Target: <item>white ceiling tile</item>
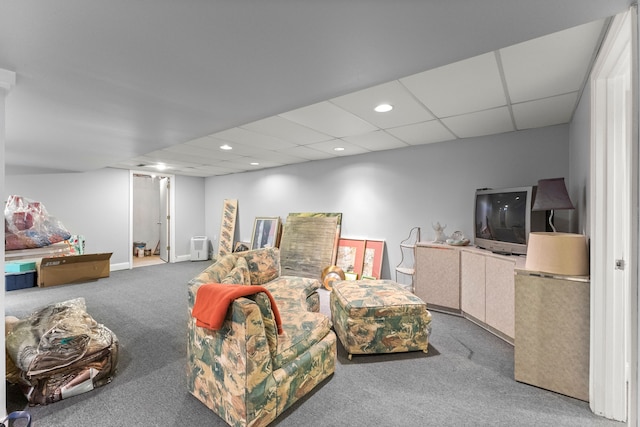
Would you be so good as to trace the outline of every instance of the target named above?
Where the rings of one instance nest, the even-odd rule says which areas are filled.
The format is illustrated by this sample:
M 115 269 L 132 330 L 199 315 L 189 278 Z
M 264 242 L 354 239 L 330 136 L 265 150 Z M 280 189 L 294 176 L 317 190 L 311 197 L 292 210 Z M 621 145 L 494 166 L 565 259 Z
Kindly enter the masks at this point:
M 249 156 L 259 162 L 267 161 L 275 164 L 276 163 L 280 165 L 287 164 L 298 163 L 302 162 L 307 161 L 307 159 L 297 156 L 285 153 L 281 151 L 262 151 Z
M 288 149 L 277 150 L 276 153 L 282 153 L 286 155 L 290 155 L 296 157 L 302 158 L 306 160 L 320 160 L 334 157 L 333 152 L 332 154 L 305 146 L 296 146 L 298 147 L 286 148 Z
M 221 140 L 210 135 L 204 137 L 185 142 L 184 145 L 191 145 L 207 149 L 215 150 L 219 150 L 221 146 L 231 143 L 229 141 Z
M 525 129 L 549 126 L 557 124 L 568 123 L 571 119 L 577 100 L 577 92 L 573 93 L 516 104 L 512 106 L 517 129 Z
M 181 170 L 179 174 L 185 176 L 200 177 L 204 178 L 213 175 L 209 172 L 201 171 L 194 168 L 190 169 Z
M 268 135 L 298 145 L 302 145 L 329 140 L 334 138 L 332 136 L 319 132 L 279 116 L 275 116 L 264 119 L 241 126 L 241 127 L 257 133 Z
M 203 137 L 194 139 L 183 143 L 187 145 L 192 145 L 204 148 L 211 149 L 218 149 L 222 145 L 229 142 L 217 139 L 209 135 Z
M 482 136 L 507 132 L 515 130 L 512 121 L 511 116 L 507 107 L 501 107 L 494 109 L 478 112 L 442 119 L 442 122 L 454 133 L 460 138 L 464 138 Z
M 168 159 L 172 159 L 174 163 L 194 164 L 200 164 L 200 162 L 192 163 L 194 162 L 183 161 L 178 158 L 182 156 L 177 153 L 175 155 L 167 152 L 163 150 L 158 150 L 136 158 L 141 161 L 141 164 L 164 162 Z
M 371 124 L 351 113 L 329 102 L 322 102 L 281 114 L 280 116 L 297 123 L 308 127 L 337 138 L 354 135 L 378 129 Z
M 384 129 L 422 122 L 434 119 L 433 115 L 428 112 L 423 105 L 419 102 L 397 80 L 387 83 L 346 95 L 332 99 L 331 102 L 352 113 L 368 121 L 378 127 Z M 395 107 L 391 111 L 384 113 L 374 111 L 375 107 L 382 103 L 387 103 Z
M 132 168 L 135 169 L 141 167 L 140 165 L 144 165 L 155 164 L 157 163 L 157 161 L 151 158 L 146 157 L 142 156 L 140 156 L 133 159 L 132 160 L 133 164 L 134 163 Z
M 110 167 L 119 168 L 123 168 L 127 169 L 129 168 L 134 169 L 142 162 L 137 158 L 133 158 L 129 159 L 126 159 L 117 163 L 111 165 Z
M 177 153 L 201 158 L 203 161 L 208 160 L 229 160 L 237 157 L 240 155 L 232 150 L 224 150 L 217 148 L 213 149 L 205 148 L 188 143 L 184 143 L 169 147 L 164 150 L 162 150 L 170 153 Z
M 370 151 L 377 151 L 405 147 L 409 145 L 402 141 L 401 141 L 392 135 L 384 131 L 380 130 L 364 134 L 343 138 L 343 140 L 354 144 L 364 148 Z
M 219 153 L 220 152 L 230 160 L 231 160 L 240 156 L 249 156 L 257 152 L 265 151 L 265 149 L 239 143 L 235 142 L 228 142 L 227 144 L 233 148 L 230 150 L 226 150 L 218 149 Z
M 604 21 L 602 20 L 582 25 L 499 50 L 510 98 L 514 103 L 577 91 L 581 88 L 592 60 L 603 29 Z
M 492 52 L 400 79 L 400 80 L 429 110 L 439 118 L 452 116 L 506 105 L 506 98 L 495 55 Z
M 197 171 L 201 171 L 210 175 L 216 175 L 220 174 L 220 175 L 238 172 L 242 170 L 241 168 L 233 167 L 230 163 L 224 162 L 226 163 L 222 163 L 215 165 L 210 165 L 193 168 Z
M 293 146 L 295 144 L 267 135 L 254 132 L 238 127 L 236 127 L 211 135 L 212 137 L 222 139 L 222 140 L 241 144 L 257 148 L 266 149 L 271 149 L 269 150 L 284 148 Z
M 184 143 L 183 145 L 188 147 L 193 146 L 197 148 L 202 148 L 216 153 L 216 158 L 223 160 L 231 160 L 241 156 L 249 156 L 264 149 L 235 142 L 227 141 L 210 136 L 206 137 Z M 232 146 L 232 150 L 224 150 L 219 147 L 226 145 Z M 202 156 L 209 159 L 210 155 L 205 151 Z M 194 153 L 200 153 L 197 149 Z
M 202 165 L 207 163 L 207 159 L 197 155 L 193 154 L 172 151 L 166 150 L 160 150 L 149 154 L 146 156 L 153 159 L 157 162 L 162 162 L 168 164 Z M 214 159 L 208 159 L 210 162 Z
M 192 162 L 176 159 L 172 159 L 160 157 L 150 157 L 144 156 L 139 159 L 141 160 L 140 164 L 144 164 L 148 167 L 161 163 L 165 164 L 169 170 L 167 172 L 172 169 L 178 169 L 188 167 L 194 167 L 203 166 L 203 163 L 197 162 L 199 163 Z
M 224 166 L 235 167 L 239 169 L 246 170 L 256 170 L 264 168 L 281 166 L 287 163 L 283 162 L 271 161 L 260 158 L 246 157 L 241 158 L 230 161 L 224 163 Z M 251 165 L 255 162 L 260 163 L 257 165 Z
M 434 120 L 417 124 L 404 126 L 392 129 L 388 129 L 387 132 L 404 142 L 411 145 L 418 145 L 439 142 L 456 139 L 456 136 L 454 135 L 444 126 L 438 120 Z
M 340 139 L 336 139 L 331 141 L 326 141 L 313 144 L 307 145 L 307 147 L 322 151 L 326 153 L 331 154 L 336 157 L 342 156 L 346 156 L 365 153 L 370 151 L 359 146 Z M 343 151 L 339 151 L 333 150 L 337 147 L 341 147 L 345 149 Z

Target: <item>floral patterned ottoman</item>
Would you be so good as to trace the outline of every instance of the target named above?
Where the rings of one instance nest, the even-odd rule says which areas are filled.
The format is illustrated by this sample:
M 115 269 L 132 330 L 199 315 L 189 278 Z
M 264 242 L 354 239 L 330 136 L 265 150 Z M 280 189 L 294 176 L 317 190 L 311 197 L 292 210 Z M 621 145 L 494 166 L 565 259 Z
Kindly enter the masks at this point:
M 431 315 L 426 308 L 426 303 L 418 297 L 391 280 L 361 280 L 359 281 L 342 281 L 335 284 L 330 296 L 330 307 L 335 331 L 343 346 L 349 354 L 349 359 L 355 354 L 385 353 L 404 352 L 420 350 L 427 352 Z

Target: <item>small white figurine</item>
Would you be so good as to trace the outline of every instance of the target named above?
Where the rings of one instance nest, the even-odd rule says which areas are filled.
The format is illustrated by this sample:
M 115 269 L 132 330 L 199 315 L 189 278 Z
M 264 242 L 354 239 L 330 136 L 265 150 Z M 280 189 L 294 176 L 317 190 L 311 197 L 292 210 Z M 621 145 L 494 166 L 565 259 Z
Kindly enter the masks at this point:
M 434 243 L 445 243 L 447 239 L 447 237 L 445 233 L 444 234 L 444 230 L 447 226 L 448 225 L 441 226 L 439 222 L 438 222 L 434 225 L 432 222 L 432 227 L 436 233 Z

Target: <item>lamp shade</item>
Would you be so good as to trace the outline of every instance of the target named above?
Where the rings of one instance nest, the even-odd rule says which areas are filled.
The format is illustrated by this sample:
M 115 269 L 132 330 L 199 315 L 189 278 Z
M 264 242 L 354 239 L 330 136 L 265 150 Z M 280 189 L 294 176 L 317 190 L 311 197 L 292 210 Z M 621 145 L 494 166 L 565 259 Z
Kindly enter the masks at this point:
M 547 179 L 539 180 L 532 210 L 535 211 L 541 211 L 561 209 L 575 209 L 568 194 L 564 180 L 564 178 L 554 178 L 552 179 Z
M 585 235 L 570 233 L 550 232 L 530 232 L 529 237 L 525 269 L 554 274 L 574 276 L 585 276 L 589 275 L 589 262 L 587 242 Z

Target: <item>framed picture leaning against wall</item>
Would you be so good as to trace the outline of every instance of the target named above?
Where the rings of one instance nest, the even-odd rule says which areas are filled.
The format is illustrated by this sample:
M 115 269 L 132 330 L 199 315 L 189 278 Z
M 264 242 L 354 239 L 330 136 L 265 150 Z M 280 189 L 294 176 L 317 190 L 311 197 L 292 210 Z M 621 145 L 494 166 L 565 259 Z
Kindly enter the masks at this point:
M 267 247 L 278 247 L 280 238 L 281 228 L 280 217 L 255 217 L 251 243 L 251 249 L 257 249 Z

